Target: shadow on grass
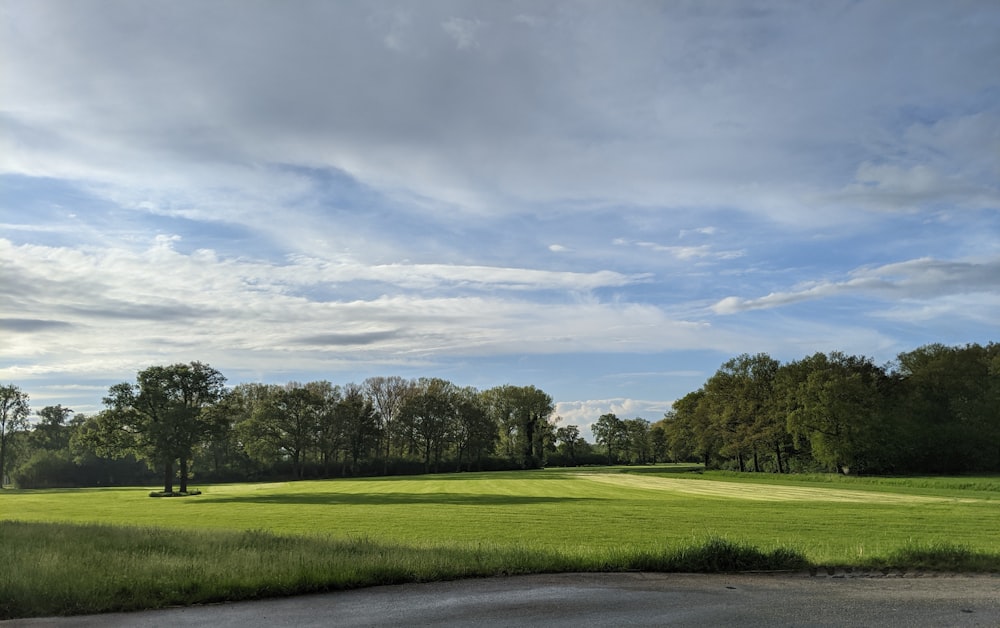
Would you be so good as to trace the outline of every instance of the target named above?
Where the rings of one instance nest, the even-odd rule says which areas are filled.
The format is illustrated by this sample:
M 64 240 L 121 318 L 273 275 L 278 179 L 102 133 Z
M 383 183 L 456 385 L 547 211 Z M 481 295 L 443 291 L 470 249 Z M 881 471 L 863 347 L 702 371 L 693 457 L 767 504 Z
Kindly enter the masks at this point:
M 280 494 L 217 496 L 203 495 L 187 503 L 193 505 L 211 503 L 244 503 L 304 505 L 412 505 L 425 504 L 471 506 L 500 505 L 516 505 L 596 501 L 602 501 L 596 498 L 534 496 L 494 494 L 381 492 L 377 493 L 355 493 L 318 492 L 305 494 Z

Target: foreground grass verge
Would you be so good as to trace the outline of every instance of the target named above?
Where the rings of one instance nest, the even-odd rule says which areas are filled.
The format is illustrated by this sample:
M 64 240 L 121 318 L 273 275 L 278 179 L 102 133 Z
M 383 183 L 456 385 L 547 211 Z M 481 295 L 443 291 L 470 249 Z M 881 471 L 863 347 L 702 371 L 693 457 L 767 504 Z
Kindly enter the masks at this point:
M 712 537 L 691 546 L 655 552 L 623 549 L 611 553 L 585 552 L 570 553 L 488 545 L 448 547 L 417 547 L 380 543 L 364 539 L 340 540 L 315 537 L 283 536 L 260 532 L 194 531 L 87 524 L 59 524 L 0 521 L 0 564 L 19 566 L 0 572 L 0 619 L 123 611 L 340 590 L 368 586 L 519 574 L 582 571 L 619 571 L 636 570 L 670 572 L 766 571 L 803 569 L 808 564 L 799 552 L 781 548 L 769 551 Z

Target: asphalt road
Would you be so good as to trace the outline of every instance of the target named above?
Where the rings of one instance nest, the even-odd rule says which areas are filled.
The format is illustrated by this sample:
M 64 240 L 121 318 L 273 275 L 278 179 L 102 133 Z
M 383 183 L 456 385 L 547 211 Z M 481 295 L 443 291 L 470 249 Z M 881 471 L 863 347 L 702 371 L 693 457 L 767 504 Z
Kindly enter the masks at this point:
M 1000 627 L 1000 575 L 909 575 L 803 574 L 709 575 L 628 573 L 624 574 L 556 574 L 381 587 L 298 597 L 140 612 L 63 618 L 43 618 L 0 622 L 3 628 L 18 626 L 95 627 L 209 627 L 213 628 L 409 626 L 481 627 L 688 626 L 738 626 L 745 628 L 769 626 L 871 626 L 886 627 L 965 626 Z

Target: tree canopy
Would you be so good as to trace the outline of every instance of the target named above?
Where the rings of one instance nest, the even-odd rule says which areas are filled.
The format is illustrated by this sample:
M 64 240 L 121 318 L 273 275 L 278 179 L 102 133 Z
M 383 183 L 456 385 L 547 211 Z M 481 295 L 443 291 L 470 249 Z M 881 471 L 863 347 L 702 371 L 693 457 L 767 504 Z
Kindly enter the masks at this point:
M 29 405 L 29 396 L 14 385 L 0 386 L 0 487 L 2 489 L 8 468 L 8 454 L 14 442 L 14 438 L 17 433 L 25 431 L 28 427 Z
M 895 362 L 879 367 L 870 358 L 836 352 L 815 354 L 783 365 L 765 355 L 743 355 L 728 361 L 698 390 L 678 399 L 662 424 L 668 435 L 668 448 L 677 456 L 699 457 L 707 467 L 720 466 L 746 470 L 749 457 L 754 471 L 826 470 L 844 473 L 888 473 L 1000 471 L 1000 344 L 971 344 L 961 347 L 930 345 L 900 354 Z
M 188 464 L 196 444 L 207 438 L 220 427 L 210 420 L 213 415 L 204 411 L 221 399 L 225 391 L 225 379 L 219 371 L 199 362 L 166 366 L 153 366 L 139 372 L 135 384 L 123 383 L 113 385 L 104 401 L 108 409 L 98 416 L 90 432 L 92 441 L 101 452 L 114 456 L 132 453 L 163 470 L 163 493 L 173 493 L 174 464 L 179 463 L 181 493 L 187 492 Z
M 880 366 L 868 357 L 830 351 L 782 364 L 765 353 L 739 355 L 727 360 L 696 390 L 680 397 L 658 423 L 606 413 L 589 422 L 596 446 L 582 438 L 586 424 L 559 426 L 552 397 L 535 386 L 506 384 L 478 391 L 440 378 L 371 377 L 360 384 L 319 381 L 282 384 L 244 383 L 227 390 L 222 373 L 200 362 L 150 367 L 139 372 L 134 383 L 119 383 L 109 388 L 105 410 L 88 418 L 58 404 L 41 409 L 33 426 L 29 422 L 28 396 L 12 385 L 0 387 L 0 465 L 20 487 L 146 482 L 141 461 L 157 471 L 168 494 L 177 478 L 184 493 L 194 469 L 200 477 L 228 481 L 265 478 L 298 478 L 496 469 L 530 469 L 552 464 L 641 464 L 666 461 L 702 462 L 707 467 L 751 472 L 928 473 L 1000 472 L 1000 344 L 955 346 L 929 345 L 899 354 L 895 361 Z

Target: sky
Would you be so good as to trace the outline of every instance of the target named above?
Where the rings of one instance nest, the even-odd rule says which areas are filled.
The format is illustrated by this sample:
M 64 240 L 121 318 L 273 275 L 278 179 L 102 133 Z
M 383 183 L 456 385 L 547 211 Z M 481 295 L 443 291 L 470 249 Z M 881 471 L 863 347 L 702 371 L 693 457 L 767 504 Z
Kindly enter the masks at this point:
M 994 0 L 762 1 L 296 1 L 0 0 L 0 379 L 29 393 L 33 410 L 58 403 L 85 414 L 100 412 L 108 387 L 151 365 L 203 361 L 220 370 L 230 382 L 361 382 L 369 376 L 442 377 L 463 386 L 534 385 L 551 395 L 563 424 L 588 428 L 603 412 L 658 421 L 674 400 L 700 387 L 727 359 L 765 352 L 784 363 L 834 349 L 885 363 L 921 345 L 1000 341 L 1000 4 Z

